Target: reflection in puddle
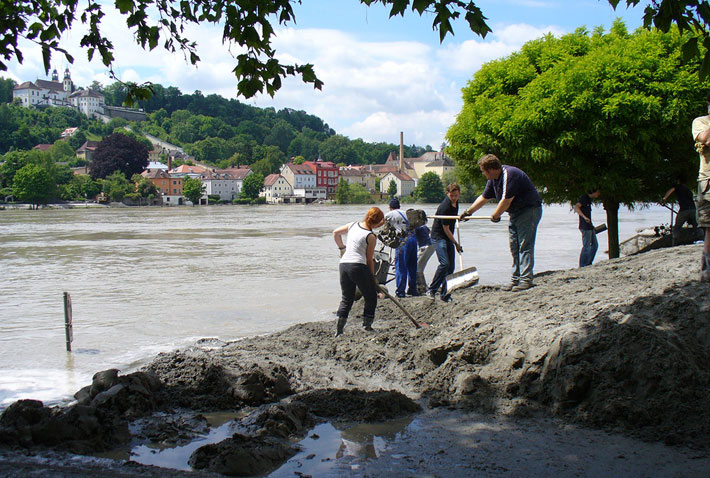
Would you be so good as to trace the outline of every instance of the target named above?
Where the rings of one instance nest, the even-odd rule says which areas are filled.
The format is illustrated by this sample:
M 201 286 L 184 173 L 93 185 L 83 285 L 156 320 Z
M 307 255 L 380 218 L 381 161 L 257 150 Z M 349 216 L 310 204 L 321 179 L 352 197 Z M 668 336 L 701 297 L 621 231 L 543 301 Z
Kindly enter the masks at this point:
M 386 450 L 389 445 L 404 433 L 418 429 L 417 421 L 409 417 L 391 421 L 365 424 L 345 425 L 327 422 L 318 425 L 308 433 L 307 437 L 298 443 L 301 450 L 278 469 L 267 476 L 271 478 L 293 477 L 297 474 L 302 475 L 321 476 L 337 468 L 348 469 L 357 469 L 359 463 L 365 460 L 379 457 Z
M 336 469 L 350 470 L 356 469 L 362 461 L 378 457 L 387 450 L 388 446 L 408 431 L 413 431 L 419 428 L 418 421 L 411 418 L 406 418 L 384 422 L 365 424 L 341 424 L 329 422 L 319 424 L 309 431 L 306 437 L 297 443 L 300 451 L 268 476 L 273 478 L 292 477 L 296 474 L 319 476 Z M 139 445 L 132 448 L 128 457 L 125 451 L 121 454 L 114 453 L 109 457 L 127 459 L 142 464 L 187 471 L 191 470 L 188 461 L 193 452 L 204 445 L 217 443 L 232 436 L 239 429 L 239 423 L 232 413 L 222 416 L 213 415 L 207 419 L 212 427 L 207 435 L 202 436 L 183 446 L 167 445 Z

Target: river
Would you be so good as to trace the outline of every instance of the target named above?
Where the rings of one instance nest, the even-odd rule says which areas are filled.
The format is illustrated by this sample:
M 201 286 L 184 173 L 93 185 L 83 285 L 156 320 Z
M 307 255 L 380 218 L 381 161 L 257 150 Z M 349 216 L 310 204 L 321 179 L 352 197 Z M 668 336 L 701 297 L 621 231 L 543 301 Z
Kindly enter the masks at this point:
M 333 319 L 339 300 L 338 253 L 330 232 L 337 226 L 361 218 L 368 206 L 285 205 L 252 207 L 220 206 L 158 208 L 91 208 L 27 210 L 11 209 L 0 211 L 0 269 L 2 276 L 0 307 L 0 404 L 1 408 L 20 398 L 37 398 L 51 403 L 68 399 L 81 387 L 90 383 L 93 372 L 117 367 L 125 373 L 135 370 L 159 353 L 190 344 L 200 338 L 213 337 L 226 340 L 278 331 L 296 323 Z M 461 228 L 464 267 L 477 266 L 481 284 L 499 284 L 508 281 L 510 260 L 505 219 L 496 225 L 487 221 L 470 221 Z M 576 267 L 581 243 L 576 216 L 568 205 L 545 206 L 536 244 L 536 272 Z M 669 212 L 660 205 L 633 211 L 620 210 L 620 238 L 628 238 L 639 228 L 669 222 Z M 68 291 L 72 300 L 74 331 L 73 352 L 65 350 L 63 293 Z M 606 233 L 600 234 L 597 261 L 606 259 Z M 432 278 L 437 262 L 434 255 L 426 271 L 427 280 Z M 594 208 L 595 223 L 604 222 L 604 210 Z M 436 204 L 422 206 L 428 214 L 434 214 Z M 490 214 L 492 207 L 487 205 L 479 214 Z

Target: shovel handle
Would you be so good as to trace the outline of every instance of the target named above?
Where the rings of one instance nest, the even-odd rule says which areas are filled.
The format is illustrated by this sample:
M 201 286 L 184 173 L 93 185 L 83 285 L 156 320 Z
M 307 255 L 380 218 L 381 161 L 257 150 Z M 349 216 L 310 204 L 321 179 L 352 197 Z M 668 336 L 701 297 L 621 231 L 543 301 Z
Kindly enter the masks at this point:
M 413 323 L 416 328 L 421 328 L 421 326 L 414 318 L 401 304 L 401 303 L 392 296 L 387 289 L 387 288 L 381 285 L 378 285 L 379 290 L 395 304 L 409 319 Z
M 444 220 L 460 220 L 460 216 L 451 216 L 437 215 L 428 216 L 431 217 L 429 218 Z M 491 220 L 492 216 L 468 216 L 462 220 L 464 221 L 473 220 L 479 219 L 482 220 Z

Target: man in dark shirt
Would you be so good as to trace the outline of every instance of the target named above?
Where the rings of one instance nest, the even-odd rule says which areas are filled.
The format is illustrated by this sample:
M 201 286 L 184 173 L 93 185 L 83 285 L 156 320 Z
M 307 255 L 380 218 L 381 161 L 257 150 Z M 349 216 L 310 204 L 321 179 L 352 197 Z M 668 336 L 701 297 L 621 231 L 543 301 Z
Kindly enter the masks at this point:
M 598 249 L 598 243 L 595 230 L 591 219 L 592 211 L 592 200 L 600 197 L 600 190 L 595 188 L 580 197 L 574 208 L 575 212 L 579 215 L 579 229 L 581 233 L 583 245 L 579 260 L 579 267 L 584 267 L 592 264 Z
M 499 222 L 503 213 L 507 211 L 510 217 L 509 230 L 509 241 L 513 262 L 511 282 L 504 290 L 522 291 L 530 288 L 533 284 L 534 249 L 537 227 L 542 215 L 541 197 L 529 177 L 520 169 L 502 164 L 499 158 L 492 154 L 486 154 L 478 160 L 479 168 L 488 181 L 483 192 L 465 212 L 460 215 L 462 220 L 479 209 L 491 199 L 498 199 L 498 204 L 491 216 L 492 222 Z
M 431 299 L 435 297 L 440 286 L 441 288 L 440 299 L 446 302 L 451 301 L 450 296 L 447 292 L 446 276 L 454 272 L 456 250 L 460 253 L 462 249 L 459 243 L 455 240 L 453 235 L 456 225 L 456 219 L 450 219 L 444 220 L 438 219 L 434 219 L 431 232 L 431 239 L 435 249 L 439 263 L 437 269 L 427 292 Z M 436 216 L 458 216 L 458 202 L 460 195 L 460 187 L 455 183 L 447 185 L 446 192 L 446 196 L 437 209 Z
M 686 223 L 690 225 L 694 228 L 698 227 L 696 216 L 696 210 L 694 196 L 692 192 L 683 183 L 683 178 L 677 178 L 676 185 L 668 190 L 662 200 L 663 204 L 669 198 L 671 194 L 675 193 L 679 205 L 679 209 L 677 213 L 675 223 L 673 227 L 673 243 L 675 244 L 680 234 L 680 230 Z

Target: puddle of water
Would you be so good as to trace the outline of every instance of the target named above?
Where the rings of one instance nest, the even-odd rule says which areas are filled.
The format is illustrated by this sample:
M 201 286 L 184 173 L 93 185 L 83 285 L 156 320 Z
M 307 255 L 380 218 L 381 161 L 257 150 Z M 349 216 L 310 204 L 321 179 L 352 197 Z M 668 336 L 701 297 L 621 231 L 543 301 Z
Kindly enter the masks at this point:
M 307 437 L 298 443 L 301 451 L 292 457 L 278 469 L 269 474 L 269 478 L 279 478 L 292 477 L 298 474 L 317 476 L 323 476 L 336 469 L 351 470 L 357 469 L 362 461 L 378 457 L 387 449 L 389 445 L 407 431 L 418 428 L 417 421 L 410 418 L 405 418 L 384 422 L 350 425 L 341 425 L 328 422 L 317 425 L 309 432 Z
M 410 418 L 404 418 L 390 421 L 365 424 L 340 424 L 332 422 L 321 423 L 309 431 L 306 437 L 295 444 L 301 450 L 268 476 L 272 478 L 291 477 L 300 474 L 319 476 L 337 469 L 348 470 L 357 469 L 361 461 L 378 457 L 387 449 L 389 445 L 404 434 L 419 429 L 418 420 Z M 188 463 L 189 458 L 193 452 L 204 445 L 217 443 L 232 436 L 240 427 L 233 413 L 205 415 L 211 428 L 207 434 L 199 437 L 186 445 L 146 444 L 137 445 L 129 450 L 118 450 L 96 456 L 136 462 L 141 464 L 186 471 L 192 470 Z

